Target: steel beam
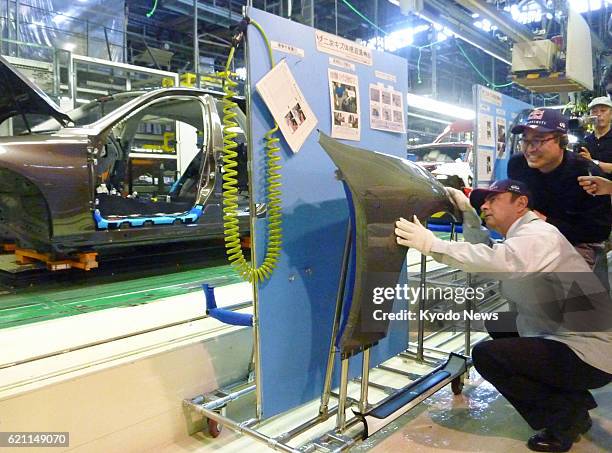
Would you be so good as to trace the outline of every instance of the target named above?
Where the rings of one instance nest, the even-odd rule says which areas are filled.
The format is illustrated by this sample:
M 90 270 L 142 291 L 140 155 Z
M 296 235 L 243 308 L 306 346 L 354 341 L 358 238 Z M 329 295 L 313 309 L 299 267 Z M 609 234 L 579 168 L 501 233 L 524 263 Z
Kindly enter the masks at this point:
M 492 7 L 487 3 L 477 0 L 454 0 L 459 4 L 471 11 L 478 14 L 482 17 L 498 27 L 499 30 L 515 42 L 528 41 L 534 40 L 534 35 L 528 28 L 513 20 L 510 14 Z
M 197 2 L 198 6 L 198 15 L 200 20 L 212 24 L 228 27 L 237 23 L 242 19 L 242 14 L 220 7 L 208 4 Z M 164 3 L 162 8 L 184 15 L 189 16 L 193 16 L 193 0 L 174 0 L 172 4 Z

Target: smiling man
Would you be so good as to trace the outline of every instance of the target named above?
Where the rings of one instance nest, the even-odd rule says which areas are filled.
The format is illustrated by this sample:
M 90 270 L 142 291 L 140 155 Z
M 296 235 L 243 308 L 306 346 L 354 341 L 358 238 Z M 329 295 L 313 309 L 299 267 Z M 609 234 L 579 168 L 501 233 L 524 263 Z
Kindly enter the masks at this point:
M 610 234 L 612 222 L 612 211 L 609 196 L 593 196 L 584 191 L 578 183 L 578 176 L 604 176 L 602 170 L 592 162 L 566 149 L 567 143 L 567 120 L 558 110 L 548 109 L 535 109 L 530 113 L 525 124 L 515 126 L 511 132 L 515 134 L 522 134 L 520 153 L 513 155 L 508 164 L 508 177 L 526 183 L 532 194 L 532 204 L 534 211 L 538 216 L 558 229 L 584 258 L 605 286 L 609 289 L 607 262 L 605 252 L 605 244 Z
M 413 223 L 402 218 L 396 224 L 397 243 L 415 249 L 437 261 L 468 272 L 486 273 L 501 280 L 501 292 L 507 300 L 515 304 L 517 312 L 511 319 L 512 326 L 500 333 L 485 323 L 493 340 L 480 342 L 471 350 L 474 367 L 512 404 L 533 429 L 542 430 L 529 438 L 528 447 L 534 451 L 567 452 L 579 436 L 591 428 L 590 410 L 598 406 L 588 390 L 601 387 L 612 381 L 612 356 L 609 352 L 612 341 L 612 301 L 585 261 L 555 226 L 544 221 L 531 210 L 531 196 L 525 184 L 518 181 L 503 180 L 494 183 L 489 189 L 474 189 L 469 200 L 458 190 L 447 188 L 453 202 L 463 215 L 463 235 L 468 242 L 444 241 L 422 226 L 415 217 Z M 480 219 L 474 208 L 480 209 L 488 227 L 506 237 L 503 243 L 491 244 L 487 230 L 480 226 Z

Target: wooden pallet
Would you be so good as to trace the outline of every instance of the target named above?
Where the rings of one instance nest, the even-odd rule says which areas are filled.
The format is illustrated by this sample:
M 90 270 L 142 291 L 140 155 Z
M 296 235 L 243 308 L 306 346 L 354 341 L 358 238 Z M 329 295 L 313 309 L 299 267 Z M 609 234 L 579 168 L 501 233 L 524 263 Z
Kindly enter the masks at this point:
M 251 236 L 243 236 L 245 237 L 241 237 L 241 247 L 244 248 L 250 249 L 251 247 Z
M 12 243 L 3 243 L 1 244 L 0 245 L 0 252 L 10 252 L 10 253 L 14 252 L 16 248 L 16 244 Z
M 76 255 L 74 259 L 53 260 L 50 254 L 39 253 L 33 250 L 15 248 L 15 252 L 16 262 L 19 264 L 30 264 L 37 261 L 45 263 L 48 269 L 52 271 L 66 270 L 67 269 L 75 268 L 87 271 L 98 268 L 97 255 L 99 255 L 95 252 L 80 253 Z

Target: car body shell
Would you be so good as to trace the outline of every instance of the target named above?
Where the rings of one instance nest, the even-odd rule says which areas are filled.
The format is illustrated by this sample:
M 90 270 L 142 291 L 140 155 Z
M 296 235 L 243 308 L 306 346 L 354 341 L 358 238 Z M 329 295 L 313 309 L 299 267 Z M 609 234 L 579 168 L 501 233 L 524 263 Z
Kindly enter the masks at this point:
M 16 108 L 5 108 L 10 99 L 0 100 L 0 109 L 7 114 L 0 114 L 2 120 L 24 113 L 43 113 L 52 117 L 62 125 L 53 132 L 38 132 L 35 126 L 30 134 L 0 138 L 0 236 L 7 236 L 17 241 L 18 246 L 63 255 L 79 251 L 215 237 L 221 237 L 223 233 L 221 177 L 221 157 L 223 146 L 220 99 L 203 90 L 187 88 L 165 88 L 147 92 L 130 100 L 93 123 L 79 127 L 69 127 L 70 117 L 63 113 L 33 84 L 15 71 L 2 58 L 0 67 L 17 92 L 22 104 Z M 187 221 L 184 214 L 170 213 L 170 223 L 157 223 L 157 218 L 138 223 L 131 217 L 119 222 L 110 222 L 105 229 L 96 220 L 96 166 L 114 126 L 132 114 L 161 99 L 169 99 L 174 97 L 199 99 L 203 107 L 204 135 L 202 153 L 206 152 L 199 177 L 199 188 L 194 204 L 200 212 L 195 221 Z M 241 230 L 248 231 L 248 214 L 241 216 Z
M 408 153 L 416 156 L 416 163 L 427 170 L 444 185 L 460 189 L 471 187 L 473 182 L 472 159 L 473 145 L 469 142 L 443 142 L 409 146 Z M 427 156 L 437 156 L 431 160 L 426 160 Z

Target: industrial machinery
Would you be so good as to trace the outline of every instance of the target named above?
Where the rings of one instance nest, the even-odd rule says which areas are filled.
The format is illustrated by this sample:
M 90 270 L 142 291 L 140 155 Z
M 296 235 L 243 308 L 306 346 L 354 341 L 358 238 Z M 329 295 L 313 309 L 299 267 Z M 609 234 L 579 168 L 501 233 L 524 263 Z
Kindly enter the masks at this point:
M 514 82 L 534 92 L 540 93 L 553 92 L 572 92 L 593 89 L 593 68 L 591 58 L 584 58 L 585 54 L 590 56 L 592 47 L 590 29 L 584 18 L 576 11 L 569 9 L 567 13 L 567 21 L 565 34 L 546 39 L 515 42 L 512 52 L 512 70 Z

